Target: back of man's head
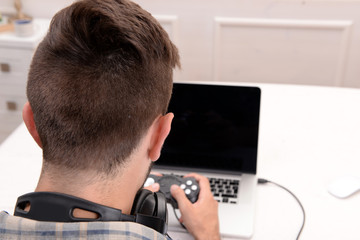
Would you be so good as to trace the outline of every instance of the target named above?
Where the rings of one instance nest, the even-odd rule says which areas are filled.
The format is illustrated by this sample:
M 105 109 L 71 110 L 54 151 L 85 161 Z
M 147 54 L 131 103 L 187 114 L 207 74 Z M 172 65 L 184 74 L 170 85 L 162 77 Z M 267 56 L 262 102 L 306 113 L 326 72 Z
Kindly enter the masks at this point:
M 131 154 L 156 117 L 166 112 L 171 93 L 173 68 L 179 64 L 178 52 L 166 33 L 152 16 L 134 3 L 124 0 L 81 0 L 62 10 L 54 16 L 48 34 L 38 48 L 34 56 L 28 78 L 27 95 L 34 114 L 35 123 L 42 144 L 44 163 L 69 169 L 91 169 L 107 173 L 124 162 Z

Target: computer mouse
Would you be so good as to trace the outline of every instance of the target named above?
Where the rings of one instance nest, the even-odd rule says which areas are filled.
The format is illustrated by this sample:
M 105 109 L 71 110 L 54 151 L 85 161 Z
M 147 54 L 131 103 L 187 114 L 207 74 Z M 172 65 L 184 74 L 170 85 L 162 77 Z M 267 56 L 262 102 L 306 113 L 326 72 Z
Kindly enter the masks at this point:
M 360 177 L 350 176 L 343 176 L 335 179 L 328 185 L 328 189 L 329 193 L 336 197 L 341 198 L 346 198 L 354 194 L 360 190 Z

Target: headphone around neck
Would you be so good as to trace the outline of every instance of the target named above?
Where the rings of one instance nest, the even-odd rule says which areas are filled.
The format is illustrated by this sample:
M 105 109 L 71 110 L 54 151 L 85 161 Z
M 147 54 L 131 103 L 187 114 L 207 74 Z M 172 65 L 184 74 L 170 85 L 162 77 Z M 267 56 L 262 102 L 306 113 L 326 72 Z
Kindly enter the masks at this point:
M 17 201 L 14 213 L 14 216 L 18 216 L 30 219 L 41 221 L 70 222 L 108 221 L 129 221 L 139 223 L 155 230 L 163 234 L 167 234 L 167 214 L 166 199 L 164 194 L 160 192 L 154 193 L 145 189 L 140 189 L 137 194 L 134 201 L 131 212 L 131 215 L 123 214 L 121 210 L 102 205 L 69 195 L 52 192 L 38 192 L 30 193 L 20 196 Z M 73 216 L 74 209 L 80 209 L 97 214 L 98 218 L 77 218 Z M 27 211 L 26 209 L 27 205 L 31 208 Z

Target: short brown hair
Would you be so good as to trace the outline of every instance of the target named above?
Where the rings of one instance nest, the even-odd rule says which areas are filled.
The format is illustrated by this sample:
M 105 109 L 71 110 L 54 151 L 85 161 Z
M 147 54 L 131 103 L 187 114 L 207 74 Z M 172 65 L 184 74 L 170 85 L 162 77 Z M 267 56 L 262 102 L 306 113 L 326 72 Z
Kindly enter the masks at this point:
M 33 58 L 28 78 L 27 95 L 34 114 L 34 119 L 43 147 L 44 162 L 70 169 L 95 169 L 102 172 L 110 172 L 115 167 L 121 165 L 137 146 L 140 140 L 157 116 L 166 112 L 172 89 L 172 80 L 173 68 L 179 65 L 179 57 L 177 49 L 170 40 L 167 34 L 156 20 L 147 12 L 135 3 L 125 0 L 83 0 L 74 3 L 56 14 L 52 20 L 48 34 L 40 44 Z

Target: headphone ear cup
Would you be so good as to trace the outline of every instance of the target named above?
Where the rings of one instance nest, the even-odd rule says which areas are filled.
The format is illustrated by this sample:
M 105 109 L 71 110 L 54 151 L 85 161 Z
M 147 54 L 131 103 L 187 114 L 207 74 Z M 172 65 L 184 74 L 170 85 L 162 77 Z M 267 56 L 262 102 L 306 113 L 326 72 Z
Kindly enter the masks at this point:
M 153 192 L 150 191 L 146 189 L 143 189 L 139 190 L 135 197 L 131 212 L 132 215 L 135 215 L 139 213 L 150 216 L 154 216 L 155 211 L 157 207 L 156 208 L 157 203 L 156 199 L 154 197 Z
M 154 229 L 164 235 L 167 231 L 168 218 L 167 213 L 167 203 L 166 198 L 164 194 L 159 192 L 155 193 L 145 189 L 141 189 L 137 193 L 132 207 L 131 214 L 135 216 L 135 222 L 139 223 Z
M 132 207 L 131 214 L 135 215 L 139 213 L 145 215 L 151 216 L 155 216 L 159 218 L 164 220 L 167 224 L 167 202 L 166 198 L 164 194 L 160 192 L 152 192 L 146 189 L 142 189 L 140 190 L 139 190 L 136 196 Z
M 157 211 L 156 216 L 162 219 L 167 223 L 168 218 L 167 211 L 167 201 L 165 195 L 161 192 L 157 192 L 153 194 L 156 196 L 157 202 Z

